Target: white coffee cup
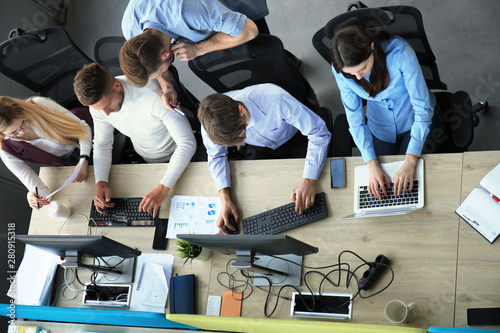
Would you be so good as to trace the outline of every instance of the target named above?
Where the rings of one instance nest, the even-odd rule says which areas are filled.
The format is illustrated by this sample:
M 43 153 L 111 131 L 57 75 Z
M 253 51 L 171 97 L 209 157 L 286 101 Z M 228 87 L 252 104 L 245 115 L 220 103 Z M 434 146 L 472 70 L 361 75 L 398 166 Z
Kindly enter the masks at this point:
M 409 321 L 411 317 L 411 311 L 418 306 L 414 303 L 405 304 L 402 300 L 392 300 L 388 302 L 385 308 L 385 315 L 388 320 L 393 323 L 397 324 L 401 323 L 405 323 Z
M 47 213 L 49 217 L 69 218 L 71 215 L 71 209 L 61 204 L 60 202 L 56 201 L 51 201 L 47 208 Z

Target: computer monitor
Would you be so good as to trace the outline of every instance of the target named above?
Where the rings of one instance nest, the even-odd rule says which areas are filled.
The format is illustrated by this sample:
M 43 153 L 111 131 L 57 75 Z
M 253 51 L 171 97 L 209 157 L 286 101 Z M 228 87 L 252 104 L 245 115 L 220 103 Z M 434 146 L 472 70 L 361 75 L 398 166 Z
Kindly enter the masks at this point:
M 182 239 L 217 252 L 225 254 L 236 254 L 236 260 L 232 265 L 232 267 L 250 270 L 255 272 L 254 277 L 254 285 L 268 285 L 268 281 L 258 277 L 265 276 L 271 280 L 273 284 L 277 286 L 286 284 L 296 286 L 301 285 L 302 257 L 305 255 L 313 254 L 318 252 L 318 248 L 305 243 L 286 235 L 224 235 L 202 234 L 178 234 L 177 238 Z M 283 258 L 293 262 L 282 260 L 279 258 Z
M 142 252 L 101 235 L 80 235 L 76 236 L 70 235 L 17 235 L 16 239 L 28 244 L 67 259 L 60 265 L 64 267 L 75 267 L 103 273 L 122 273 L 114 269 L 92 265 L 85 264 L 81 263 L 84 256 L 93 257 L 99 257 L 116 256 L 124 258 L 130 258 L 139 256 Z

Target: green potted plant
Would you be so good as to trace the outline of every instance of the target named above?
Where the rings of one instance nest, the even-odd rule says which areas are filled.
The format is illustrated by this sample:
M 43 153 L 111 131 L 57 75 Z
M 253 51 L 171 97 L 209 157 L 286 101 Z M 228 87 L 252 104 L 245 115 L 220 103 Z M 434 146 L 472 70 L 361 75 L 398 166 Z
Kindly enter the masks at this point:
M 177 247 L 176 249 L 180 257 L 180 258 L 184 260 L 184 266 L 190 260 L 192 264 L 192 259 L 202 260 L 206 260 L 210 257 L 211 251 L 207 249 L 202 248 L 202 247 L 184 240 L 178 238 L 177 243 Z

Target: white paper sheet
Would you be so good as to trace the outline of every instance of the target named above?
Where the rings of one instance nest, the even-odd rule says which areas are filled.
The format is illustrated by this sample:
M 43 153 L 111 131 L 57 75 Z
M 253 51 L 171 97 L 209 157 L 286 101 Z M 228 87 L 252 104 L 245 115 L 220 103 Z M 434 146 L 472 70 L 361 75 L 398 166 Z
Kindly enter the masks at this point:
M 176 234 L 214 234 L 220 232 L 215 223 L 220 213 L 220 208 L 221 206 L 219 197 L 204 197 L 177 195 L 172 198 L 169 215 L 169 220 L 166 238 L 176 238 Z
M 15 283 L 12 283 L 7 295 L 16 300 L 16 304 L 29 305 L 49 305 L 50 297 L 54 279 L 59 260 L 59 257 L 51 253 L 34 247 L 30 245 L 26 245 L 23 259 L 16 274 Z
M 73 173 L 64 183 L 60 188 L 49 194 L 46 198 L 48 200 L 50 200 L 51 197 L 59 191 L 75 180 L 83 165 L 83 163 L 79 163 L 79 166 Z
M 172 274 L 172 270 L 174 261 L 174 256 L 170 254 L 142 253 L 137 259 L 136 270 L 130 308 L 131 311 L 147 311 L 151 312 L 164 313 L 168 295 L 170 278 Z

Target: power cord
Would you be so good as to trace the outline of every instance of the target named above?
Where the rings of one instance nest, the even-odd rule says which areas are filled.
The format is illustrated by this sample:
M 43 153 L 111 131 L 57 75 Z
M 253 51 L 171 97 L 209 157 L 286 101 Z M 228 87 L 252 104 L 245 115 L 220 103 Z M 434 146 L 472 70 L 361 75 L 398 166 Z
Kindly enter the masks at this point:
M 92 233 L 90 222 L 92 221 L 94 225 L 94 230 L 96 235 L 97 233 L 97 224 L 93 218 L 90 218 L 82 214 L 76 213 L 67 218 L 64 223 L 63 223 L 59 229 L 58 234 L 59 236 L 61 233 L 61 231 L 66 224 L 68 222 L 75 217 L 78 216 L 85 218 L 87 222 L 87 229 L 86 233 L 87 235 L 91 235 Z
M 328 283 L 336 287 L 340 287 L 342 279 L 342 273 L 346 272 L 346 288 L 350 287 L 352 279 L 354 279 L 357 287 L 359 280 L 355 274 L 360 268 L 372 265 L 376 263 L 367 261 L 353 251 L 346 250 L 341 252 L 338 256 L 336 264 L 318 267 L 314 267 L 303 265 L 281 257 L 270 255 L 273 257 L 301 267 L 312 270 L 304 273 L 304 283 L 310 294 L 314 295 L 308 278 L 314 274 L 322 276 L 318 290 L 319 299 L 324 309 L 330 312 L 337 310 L 353 302 L 356 297 L 363 299 L 369 298 L 379 294 L 387 289 L 392 283 L 395 275 L 393 270 L 388 264 L 378 263 L 391 271 L 391 279 L 383 288 L 369 295 L 363 295 L 359 286 L 353 297 L 335 308 L 331 309 L 324 303 L 322 295 L 323 284 Z M 312 306 L 309 306 L 303 296 L 303 293 L 294 286 L 288 285 L 282 285 L 276 294 L 271 291 L 273 287 L 272 282 L 267 276 L 251 276 L 247 270 L 242 269 L 238 269 L 232 272 L 229 271 L 229 264 L 236 259 L 230 259 L 226 264 L 226 271 L 222 272 L 217 275 L 217 280 L 219 284 L 233 292 L 237 291 L 242 293 L 242 300 L 247 299 L 253 292 L 253 287 L 251 283 L 256 278 L 266 279 L 269 285 L 264 306 L 264 313 L 266 317 L 271 317 L 276 310 L 280 299 L 291 300 L 291 298 L 280 295 L 285 288 L 291 288 L 296 291 L 305 308 L 309 311 L 313 311 L 316 305 L 315 297 L 312 297 Z M 349 264 L 340 260 L 344 254 L 350 254 L 363 262 L 352 271 Z M 268 307 L 271 296 L 276 296 L 276 301 L 272 310 L 269 314 Z M 238 271 L 246 280 L 239 280 L 234 276 Z M 339 273 L 335 283 L 330 276 L 335 273 Z M 226 284 L 220 281 L 222 276 L 228 277 L 228 281 Z M 332 269 L 325 274 L 319 270 Z M 267 292 L 264 288 L 257 286 L 257 289 Z M 244 297 L 243 294 L 249 289 L 249 293 Z M 237 290 L 242 288 L 244 290 Z

